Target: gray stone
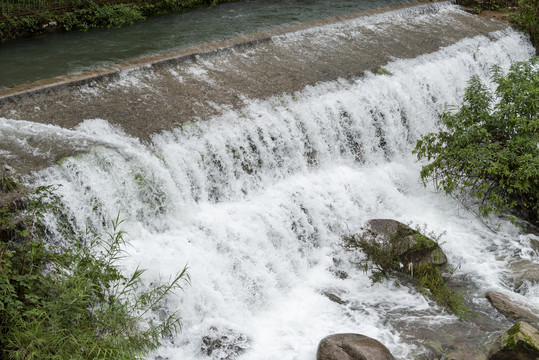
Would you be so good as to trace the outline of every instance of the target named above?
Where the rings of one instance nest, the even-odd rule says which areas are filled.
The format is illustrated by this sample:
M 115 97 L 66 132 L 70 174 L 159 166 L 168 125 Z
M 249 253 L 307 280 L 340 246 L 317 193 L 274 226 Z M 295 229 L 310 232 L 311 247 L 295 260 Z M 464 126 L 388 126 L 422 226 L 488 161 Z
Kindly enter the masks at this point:
M 507 331 L 503 333 L 495 339 L 488 356 L 488 360 L 536 360 L 539 356 L 539 330 L 525 322 L 519 322 Z
M 341 298 L 330 291 L 324 291 L 323 290 L 322 295 L 326 296 L 329 300 L 340 305 L 344 305 L 348 303 L 347 302 L 341 299 Z
M 212 327 L 207 335 L 202 338 L 201 352 L 214 359 L 227 360 L 231 360 L 235 359 L 244 353 L 245 351 L 251 347 L 251 339 L 242 334 L 241 334 L 229 329 L 222 330 Z
M 539 240 L 534 239 L 530 237 L 528 237 L 528 239 L 530 242 L 531 248 L 535 251 L 536 255 L 539 255 Z
M 442 358 L 445 360 L 485 360 L 487 359 L 484 353 L 482 353 L 476 349 L 472 349 L 465 347 L 466 348 L 461 348 L 450 351 Z
M 507 280 L 512 283 L 514 288 L 518 291 L 521 286 L 526 282 L 533 284 L 539 284 L 539 265 L 531 261 L 524 259 L 514 262 L 509 265 L 509 271 L 507 276 Z
M 367 222 L 365 226 L 365 230 L 362 235 L 365 238 L 375 240 L 381 238 L 386 240 L 392 237 L 398 237 L 400 250 L 398 254 L 404 264 L 412 263 L 417 264 L 423 262 L 434 265 L 439 266 L 447 264 L 447 258 L 439 246 L 434 240 L 422 235 L 417 231 L 398 221 L 391 219 L 372 219 Z M 426 239 L 426 243 L 421 243 L 419 239 Z
M 519 303 L 514 299 L 504 294 L 498 292 L 490 291 L 486 293 L 486 297 L 493 306 L 502 314 L 508 318 L 513 320 L 520 321 L 536 322 L 539 320 L 536 315 L 522 304 Z
M 346 333 L 342 334 L 337 334 L 329 335 L 319 343 L 316 360 L 396 360 L 387 348 L 378 341 L 369 337 L 363 335 L 351 333 Z

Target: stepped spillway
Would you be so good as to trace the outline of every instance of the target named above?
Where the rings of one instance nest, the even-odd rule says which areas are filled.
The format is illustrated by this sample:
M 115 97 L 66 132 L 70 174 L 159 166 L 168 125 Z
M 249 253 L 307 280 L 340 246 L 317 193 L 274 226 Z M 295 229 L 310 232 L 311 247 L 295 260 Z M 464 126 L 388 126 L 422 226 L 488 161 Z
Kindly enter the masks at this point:
M 250 99 L 265 99 L 285 93 L 292 94 L 309 86 L 340 79 L 351 80 L 360 76 L 366 71 L 375 71 L 395 58 L 412 58 L 432 52 L 468 37 L 480 36 L 492 37 L 493 32 L 507 28 L 507 24 L 465 13 L 448 2 L 413 5 L 405 4 L 384 12 L 380 9 L 313 23 L 326 25 L 306 27 L 301 25 L 265 32 L 182 50 L 169 54 L 152 56 L 85 73 L 56 78 L 8 90 L 0 90 L 0 117 L 28 121 L 72 129 L 86 119 L 100 118 L 120 127 L 128 134 L 146 140 L 156 132 L 173 129 L 182 123 L 223 113 L 227 109 L 244 107 Z M 7 140 L 0 143 L 0 162 L 6 155 L 14 168 L 24 171 L 35 169 L 71 153 L 80 152 L 84 145 L 76 146 L 59 138 L 44 138 L 38 134 L 31 135 L 35 151 L 29 152 L 14 139 L 28 136 L 13 129 L 4 129 Z

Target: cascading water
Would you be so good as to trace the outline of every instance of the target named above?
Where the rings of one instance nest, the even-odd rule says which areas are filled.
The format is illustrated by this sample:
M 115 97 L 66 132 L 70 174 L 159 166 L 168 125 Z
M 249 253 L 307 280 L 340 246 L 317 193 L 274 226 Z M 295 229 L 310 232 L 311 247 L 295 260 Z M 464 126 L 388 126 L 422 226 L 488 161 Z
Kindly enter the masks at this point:
M 457 274 L 473 285 L 477 305 L 487 308 L 484 291 L 493 288 L 513 292 L 504 275 L 509 264 L 518 257 L 535 261 L 525 235 L 503 220 L 500 231 L 494 234 L 452 200 L 423 187 L 419 179 L 420 165 L 410 153 L 419 135 L 438 129 L 437 117 L 447 104 L 458 104 L 468 79 L 476 73 L 486 82 L 489 68 L 496 63 L 507 69 L 511 62 L 529 58 L 534 52 L 526 38 L 511 29 L 473 38 L 411 60 L 396 60 L 385 67 L 392 75 L 367 74 L 360 79 L 320 84 L 297 93 L 249 103 L 246 107 L 205 121 L 187 123 L 173 131 L 156 134 L 147 145 L 99 119 L 87 120 L 72 131 L 27 122 L 28 134 L 37 129 L 97 145 L 90 152 L 63 159 L 60 163 L 33 175 L 37 184 L 58 184 L 67 218 L 75 229 L 93 228 L 99 232 L 107 231 L 107 221 L 120 213 L 131 247 L 123 265 L 129 271 L 139 266 L 146 269 L 145 282 L 172 275 L 187 263 L 193 284 L 168 302 L 169 310 L 182 313 L 184 331 L 157 351 L 154 358 L 167 359 L 225 358 L 242 347 L 241 359 L 314 359 L 318 342 L 329 333 L 359 332 L 382 341 L 398 359 L 408 359 L 422 348 L 411 333 L 413 328 L 456 324 L 458 320 L 412 289 L 392 281 L 372 286 L 367 274 L 350 264 L 351 256 L 341 248 L 341 235 L 357 232 L 369 218 L 390 218 L 426 226 L 436 233 L 446 232 L 441 246 L 454 266 L 461 264 Z M 530 304 L 539 306 L 538 289 L 531 286 L 520 290 Z M 221 349 L 205 350 L 204 337 L 223 336 Z M 324 293 L 337 294 L 342 303 L 331 301 Z M 3 121 L 4 127 L 10 127 L 10 120 Z

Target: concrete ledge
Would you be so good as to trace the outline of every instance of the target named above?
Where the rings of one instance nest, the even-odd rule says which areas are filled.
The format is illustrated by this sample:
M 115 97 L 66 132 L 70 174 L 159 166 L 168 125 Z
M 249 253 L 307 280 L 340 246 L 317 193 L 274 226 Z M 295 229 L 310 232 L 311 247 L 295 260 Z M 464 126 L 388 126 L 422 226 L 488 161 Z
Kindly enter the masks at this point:
M 285 26 L 254 33 L 188 47 L 178 50 L 158 54 L 154 54 L 128 60 L 109 66 L 100 67 L 90 70 L 40 80 L 27 84 L 20 85 L 7 89 L 0 89 L 0 102 L 11 100 L 49 90 L 57 89 L 72 85 L 79 85 L 113 76 L 120 72 L 146 66 L 155 66 L 169 64 L 175 62 L 180 62 L 188 58 L 199 55 L 205 55 L 228 48 L 240 48 L 246 46 L 252 46 L 262 42 L 269 41 L 274 37 L 315 27 L 342 22 L 362 17 L 413 7 L 424 4 L 446 2 L 442 0 L 414 0 L 409 2 L 393 6 L 345 14 L 314 21 Z
M 405 59 L 436 51 L 466 38 L 481 35 L 489 37 L 491 33 L 509 27 L 506 23 L 483 18 L 460 11 L 445 2 L 442 12 L 425 1 L 416 1 L 398 6 L 344 15 L 308 23 L 303 23 L 190 47 L 162 54 L 156 54 L 122 62 L 115 65 L 49 79 L 0 91 L 0 116 L 9 120 L 1 121 L 0 162 L 8 164 L 21 173 L 45 167 L 63 157 L 85 151 L 100 143 L 100 139 L 89 138 L 70 130 L 88 119 L 103 119 L 113 126 L 121 129 L 129 136 L 150 142 L 153 134 L 178 128 L 184 123 L 215 116 L 232 109 L 242 109 L 252 98 L 261 100 L 302 91 L 305 87 L 341 79 L 353 80 L 368 71 L 374 71 L 396 58 Z M 337 29 L 321 27 L 334 24 Z M 316 31 L 304 31 L 313 27 Z M 362 20 L 346 22 L 358 18 Z

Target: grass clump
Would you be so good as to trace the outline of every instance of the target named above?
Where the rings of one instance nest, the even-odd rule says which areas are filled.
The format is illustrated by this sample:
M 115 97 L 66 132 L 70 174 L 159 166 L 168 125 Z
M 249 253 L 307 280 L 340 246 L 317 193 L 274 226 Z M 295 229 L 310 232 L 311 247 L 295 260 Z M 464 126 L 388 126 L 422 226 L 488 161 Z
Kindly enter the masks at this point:
M 376 72 L 379 75 L 385 75 L 389 76 L 393 75 L 389 70 L 383 67 L 381 67 L 377 69 Z
M 153 319 L 149 313 L 160 309 L 168 296 L 182 288 L 190 280 L 185 268 L 167 282 L 155 285 L 145 290 L 141 289 L 141 276 L 145 270 L 138 269 L 128 276 L 123 275 L 117 263 L 123 257 L 123 249 L 126 245 L 125 234 L 120 228 L 121 222 L 118 218 L 112 221 L 112 232 L 102 237 L 97 235 L 88 245 L 80 238 L 73 239 L 67 248 L 54 247 L 43 240 L 44 230 L 41 222 L 46 211 L 57 209 L 52 187 L 40 187 L 30 193 L 22 203 L 0 205 L 0 359 L 142 359 L 150 351 L 158 346 L 164 337 L 174 334 L 181 329 L 180 316 L 175 312 L 167 315 L 161 320 Z

